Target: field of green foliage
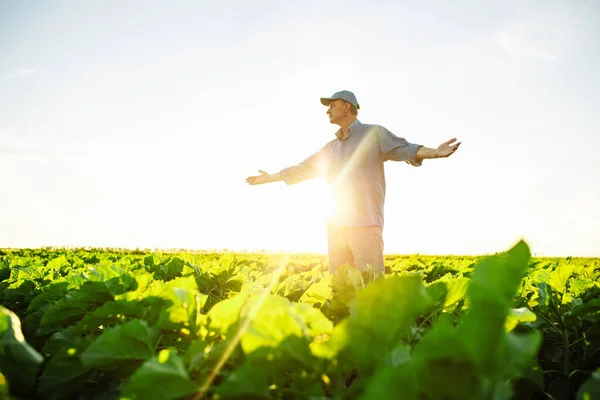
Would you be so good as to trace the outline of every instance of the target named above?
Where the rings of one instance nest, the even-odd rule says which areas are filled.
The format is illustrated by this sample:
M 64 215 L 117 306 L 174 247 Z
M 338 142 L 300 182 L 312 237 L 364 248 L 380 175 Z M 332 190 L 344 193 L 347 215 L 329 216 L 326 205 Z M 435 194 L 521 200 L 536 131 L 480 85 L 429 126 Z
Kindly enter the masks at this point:
M 0 399 L 309 399 L 314 400 L 337 399 L 461 399 L 600 399 L 600 259 L 532 259 L 527 244 L 520 241 L 513 248 L 489 257 L 386 256 L 386 278 L 375 279 L 346 265 L 332 275 L 327 272 L 326 256 L 316 255 L 212 254 L 101 250 L 56 250 L 50 249 L 0 250 Z

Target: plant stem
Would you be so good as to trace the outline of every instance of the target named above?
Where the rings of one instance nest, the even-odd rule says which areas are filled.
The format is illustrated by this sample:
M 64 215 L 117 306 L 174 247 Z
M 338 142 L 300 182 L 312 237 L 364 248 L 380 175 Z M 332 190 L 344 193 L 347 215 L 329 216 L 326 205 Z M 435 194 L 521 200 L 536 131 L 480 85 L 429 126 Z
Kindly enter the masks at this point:
M 563 335 L 564 347 L 564 374 L 568 376 L 569 372 L 570 356 L 570 352 L 569 337 L 568 332 L 563 320 L 557 307 L 552 299 L 550 299 L 550 303 L 554 310 L 562 328 L 563 332 L 562 337 Z
M 586 339 L 587 338 L 583 337 L 578 339 L 569 345 L 571 346 L 571 347 L 578 343 L 582 341 L 585 341 Z

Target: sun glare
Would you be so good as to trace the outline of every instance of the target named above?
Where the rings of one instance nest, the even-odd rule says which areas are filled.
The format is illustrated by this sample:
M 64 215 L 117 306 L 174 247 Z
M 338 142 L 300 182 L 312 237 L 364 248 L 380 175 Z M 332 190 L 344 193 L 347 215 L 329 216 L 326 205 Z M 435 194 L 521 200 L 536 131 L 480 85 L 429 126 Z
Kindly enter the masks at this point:
M 298 252 L 325 252 L 327 248 L 325 228 L 327 219 L 333 212 L 333 199 L 329 188 L 326 182 L 320 179 L 315 179 L 295 185 L 290 185 L 283 188 L 276 188 L 269 197 L 269 216 L 261 226 L 255 226 L 255 232 L 257 236 L 263 238 L 259 247 L 275 250 Z

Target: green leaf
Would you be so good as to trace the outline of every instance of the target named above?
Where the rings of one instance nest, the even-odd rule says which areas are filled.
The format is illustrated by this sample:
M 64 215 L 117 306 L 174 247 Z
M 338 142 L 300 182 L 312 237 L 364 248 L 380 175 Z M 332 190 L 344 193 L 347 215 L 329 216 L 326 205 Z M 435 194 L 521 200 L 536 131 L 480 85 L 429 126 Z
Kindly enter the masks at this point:
M 537 305 L 542 309 L 544 309 L 550 305 L 550 301 L 552 301 L 553 295 L 552 289 L 547 283 L 543 282 L 536 282 L 535 286 L 537 289 L 538 298 Z
M 7 380 L 11 393 L 22 396 L 27 396 L 33 392 L 37 378 L 38 371 L 43 361 L 43 357 L 30 346 L 25 340 L 22 333 L 19 319 L 12 311 L 0 306 L 0 370 Z
M 542 337 L 540 332 L 536 331 L 530 331 L 522 333 L 512 332 L 506 333 L 504 341 L 503 352 L 504 364 L 502 368 L 504 378 L 512 378 L 519 377 L 527 367 L 531 366 L 534 359 L 537 354 L 542 342 Z
M 525 307 L 515 309 L 511 308 L 508 314 L 505 325 L 505 330 L 508 332 L 512 331 L 518 324 L 526 322 L 534 322 L 537 318 L 535 314 L 530 310 Z
M 331 280 L 331 275 L 325 275 L 327 276 L 320 279 L 320 280 L 312 284 L 303 294 L 298 301 L 301 303 L 304 303 L 314 305 L 323 305 L 327 303 L 332 297 Z
M 214 330 L 224 337 L 232 326 L 238 322 L 239 316 L 242 308 L 248 299 L 248 295 L 244 294 L 239 294 L 231 299 L 223 300 L 214 305 L 207 314 L 209 329 Z
M 83 366 L 80 355 L 87 346 L 93 339 L 89 337 L 81 338 L 68 337 L 69 341 L 59 350 L 52 352 L 52 357 L 49 362 L 45 367 L 39 381 L 37 393 L 40 398 L 49 399 L 60 399 L 69 398 L 79 392 L 93 371 Z
M 496 359 L 504 337 L 506 320 L 515 295 L 520 285 L 521 280 L 527 270 L 530 254 L 528 246 L 521 241 L 505 254 L 484 259 L 475 269 L 468 289 L 469 309 L 458 328 L 460 336 L 465 344 L 469 348 L 476 363 L 484 372 L 492 374 L 494 369 L 499 366 L 490 360 Z
M 82 285 L 80 290 L 73 290 L 67 293 L 63 298 L 53 305 L 50 306 L 40 321 L 40 327 L 54 325 L 60 323 L 70 323 L 81 318 L 90 310 L 106 302 L 115 299 L 103 282 L 95 282 L 87 281 Z
M 338 353 L 349 345 L 350 335 L 349 328 L 350 330 L 349 324 L 347 320 L 344 320 L 335 326 L 332 333 L 324 338 L 313 341 L 310 345 L 311 351 L 314 356 L 326 359 L 334 359 L 338 354 Z
M 163 264 L 158 266 L 158 268 L 155 268 L 155 273 L 154 278 L 160 280 L 165 281 L 169 281 L 181 275 L 185 262 L 181 258 L 177 257 L 171 257 Z
M 158 355 L 153 357 L 136 370 L 124 386 L 122 394 L 125 399 L 164 400 L 178 399 L 196 392 L 196 386 L 190 379 L 186 371 L 182 361 L 174 349 L 162 349 Z
M 4 399 L 11 400 L 11 398 L 8 394 L 9 390 L 6 379 L 6 378 L 0 371 L 0 399 Z
M 573 278 L 569 282 L 569 286 L 570 292 L 574 297 L 578 297 L 582 295 L 590 289 L 594 288 L 597 284 L 596 280 L 590 278 L 578 279 Z
M 349 345 L 359 371 L 369 371 L 392 350 L 397 343 L 409 330 L 416 317 L 432 306 L 432 301 L 427 294 L 421 280 L 418 276 L 398 276 L 387 279 L 375 281 L 357 294 L 355 301 L 351 303 L 351 313 L 348 319 Z
M 465 298 L 470 280 L 467 278 L 457 278 L 446 281 L 448 289 L 448 293 L 445 300 L 444 304 L 444 308 L 448 308 L 449 306 L 454 305 L 460 301 Z
M 213 390 L 224 399 L 272 399 L 268 389 L 270 385 L 269 378 L 269 372 L 265 365 L 272 365 L 274 361 L 267 361 L 267 357 L 261 356 L 258 361 L 260 365 L 257 369 L 256 362 L 252 356 L 246 358 L 240 366 L 229 373 L 225 379 Z
M 310 285 L 303 276 L 297 275 L 291 275 L 286 278 L 279 284 L 272 288 L 272 293 L 280 295 L 287 298 L 292 301 L 296 301 L 304 294 L 306 290 Z
M 46 267 L 30 266 L 31 267 L 16 268 L 16 275 L 14 279 L 17 281 L 28 281 L 43 280 L 50 270 Z
M 267 297 L 262 304 L 255 303 L 261 300 L 256 298 L 246 306 L 242 314 L 242 318 L 250 318 L 251 322 L 241 338 L 241 346 L 245 354 L 249 354 L 262 347 L 276 348 L 292 360 L 299 361 L 306 365 L 310 365 L 312 361 L 309 345 L 311 338 L 309 329 L 306 323 L 305 316 L 309 314 L 305 308 L 305 315 L 301 315 L 295 306 L 286 299 L 275 295 Z M 252 315 L 252 310 L 256 307 L 260 307 L 255 316 Z M 310 306 L 296 304 L 296 306 Z M 318 314 L 318 310 L 313 310 Z
M 123 370 L 127 371 L 144 361 L 152 357 L 159 335 L 159 330 L 156 328 L 149 328 L 145 321 L 133 320 L 122 325 L 108 329 L 104 332 L 92 343 L 88 347 L 81 356 L 81 360 L 85 368 L 95 368 Z
M 600 312 L 600 298 L 594 298 L 583 304 L 574 307 L 571 313 L 574 316 L 583 316 L 593 314 Z
M 600 369 L 599 369 L 592 373 L 591 377 L 589 378 L 582 384 L 577 393 L 577 400 L 594 400 L 600 398 Z
M 440 304 L 442 309 L 445 309 L 457 303 L 465 297 L 466 295 L 469 279 L 467 278 L 454 278 L 456 279 L 440 280 L 436 281 L 427 286 L 427 292 L 432 299 L 436 304 Z
M 184 277 L 176 278 L 168 282 L 154 281 L 147 292 L 145 292 L 145 297 L 159 297 L 166 300 L 170 305 L 161 311 L 157 325 L 160 329 L 168 329 L 173 330 L 183 328 L 193 328 L 196 324 L 197 316 L 209 296 L 199 293 L 197 285 L 194 278 L 190 277 Z
M 129 291 L 135 290 L 137 286 L 136 280 L 124 270 L 114 265 L 98 265 L 90 268 L 89 282 L 103 282 L 108 291 L 113 296 L 119 295 Z
M 47 285 L 42 288 L 42 292 L 32 299 L 28 306 L 27 311 L 29 313 L 33 312 L 49 304 L 53 304 L 58 301 L 64 297 L 68 287 L 68 282 L 56 282 L 51 284 Z
M 5 258 L 1 258 L 3 259 L 0 259 L 0 282 L 5 280 L 9 280 L 11 272 L 10 263 L 9 259 Z
M 101 326 L 104 328 L 123 323 L 129 320 L 145 317 L 146 313 L 144 305 L 140 302 L 129 302 L 122 300 L 115 301 L 108 301 L 90 313 L 86 314 L 80 322 L 80 327 L 84 332 L 88 332 L 92 330 L 97 329 Z
M 152 254 L 145 256 L 143 260 L 144 266 L 146 266 L 148 271 L 153 272 L 155 268 L 154 267 L 160 263 L 160 262 L 159 258 L 155 255 Z
M 419 393 L 427 398 L 470 399 L 476 390 L 477 380 L 477 369 L 473 358 L 463 339 L 453 326 L 449 315 L 443 314 L 436 321 L 433 327 L 414 348 L 412 356 L 416 387 Z
M 71 265 L 67 259 L 64 255 L 59 256 L 53 259 L 47 263 L 46 267 L 52 270 L 56 270 L 60 271 L 64 269 L 66 267 L 70 267 Z
M 564 264 L 558 266 L 554 271 L 550 273 L 550 277 L 548 282 L 550 286 L 554 291 L 558 293 L 562 293 L 566 290 L 566 286 L 569 279 L 573 274 L 574 268 L 573 264 Z
M 412 373 L 412 369 L 404 364 L 394 368 L 386 367 L 379 368 L 371 378 L 366 382 L 364 391 L 358 399 L 363 400 L 396 400 L 400 399 L 405 400 L 419 400 L 426 397 L 419 397 L 415 383 L 415 379 Z

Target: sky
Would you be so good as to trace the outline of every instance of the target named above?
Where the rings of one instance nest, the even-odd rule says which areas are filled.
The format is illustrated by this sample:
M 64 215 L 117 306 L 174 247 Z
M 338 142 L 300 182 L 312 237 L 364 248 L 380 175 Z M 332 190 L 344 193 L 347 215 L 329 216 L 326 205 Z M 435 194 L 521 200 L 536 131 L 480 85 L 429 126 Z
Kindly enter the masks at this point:
M 325 1 L 97 1 L 0 1 L 0 247 L 95 247 L 212 249 L 326 252 L 325 222 L 332 203 L 326 182 L 318 179 L 289 186 L 282 182 L 250 187 L 244 179 L 262 169 L 272 173 L 300 162 L 334 138 L 337 126 L 330 124 L 319 98 L 344 89 L 354 91 L 361 106 L 358 118 L 361 122 L 381 125 L 410 142 L 435 147 L 454 136 L 463 143 L 457 152 L 447 159 L 427 160 L 419 168 L 396 162 L 385 162 L 387 189 L 384 235 L 385 253 L 462 255 L 488 254 L 505 250 L 523 238 L 536 256 L 600 256 L 600 1 L 591 1 Z

